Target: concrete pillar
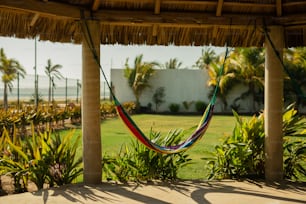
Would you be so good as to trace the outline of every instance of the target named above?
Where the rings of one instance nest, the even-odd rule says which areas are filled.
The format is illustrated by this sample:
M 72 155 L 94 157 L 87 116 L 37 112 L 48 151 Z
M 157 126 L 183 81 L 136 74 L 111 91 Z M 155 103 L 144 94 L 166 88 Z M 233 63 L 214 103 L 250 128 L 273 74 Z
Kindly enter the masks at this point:
M 283 101 L 283 68 L 271 45 L 267 38 L 265 41 L 265 50 L 266 48 L 265 57 L 265 101 L 264 105 L 265 115 L 265 160 L 265 175 L 266 181 L 273 182 L 281 181 L 283 178 L 283 140 L 282 123 Z M 277 50 L 282 58 L 283 51 L 284 45 L 284 31 L 282 27 L 278 26 L 268 27 L 270 37 Z
M 87 184 L 98 184 L 102 182 L 101 145 L 100 118 L 100 69 L 88 44 L 85 36 L 87 35 L 83 33 L 82 50 L 82 118 L 82 125 L 83 147 L 84 178 L 84 182 Z M 98 58 L 100 57 L 100 42 L 99 35 L 100 35 L 98 22 L 94 21 L 87 21 L 88 27 L 91 34 L 92 40 L 94 45 L 97 52 Z

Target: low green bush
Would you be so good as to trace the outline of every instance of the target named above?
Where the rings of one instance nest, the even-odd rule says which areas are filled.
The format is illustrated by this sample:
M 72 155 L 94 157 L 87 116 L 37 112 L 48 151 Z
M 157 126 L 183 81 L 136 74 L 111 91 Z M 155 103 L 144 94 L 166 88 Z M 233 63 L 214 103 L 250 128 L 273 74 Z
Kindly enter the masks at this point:
M 180 106 L 180 105 L 175 103 L 171 103 L 169 106 L 169 109 L 171 113 L 175 113 L 179 112 Z
M 197 113 L 203 114 L 205 110 L 208 105 L 206 102 L 200 101 L 196 101 L 195 106 Z
M 208 166 L 210 169 L 210 173 L 209 178 L 224 179 L 230 178 L 235 179 L 245 177 L 263 177 L 264 173 L 264 134 L 263 127 L 264 129 L 263 116 L 261 115 L 252 117 L 250 121 L 244 121 L 239 117 L 237 113 L 233 111 L 236 119 L 236 125 L 233 131 L 233 134 L 229 136 L 225 139 L 221 145 L 215 145 L 215 151 L 213 157 L 209 159 Z
M 190 160 L 185 152 L 170 154 L 162 154 L 149 149 L 137 141 L 132 141 L 128 147 L 128 145 L 121 149 L 120 153 L 115 156 L 104 155 L 102 163 L 103 169 L 103 174 L 107 180 L 118 180 L 122 182 L 133 181 L 147 181 L 155 179 L 164 180 L 173 180 L 177 179 L 177 173 L 179 169 L 188 164 L 189 164 Z M 158 133 L 151 131 L 151 136 L 156 143 L 162 145 L 169 146 L 178 144 L 181 140 L 183 135 L 181 131 L 173 131 L 169 133 L 166 137 L 163 137 Z
M 0 163 L 0 175 L 8 175 L 12 177 L 14 181 L 15 192 L 23 192 L 27 191 L 28 182 L 31 181 L 35 183 L 38 189 L 42 189 L 45 183 L 51 186 L 58 185 L 56 186 L 72 183 L 82 172 L 82 159 L 76 157 L 77 148 L 79 144 L 80 136 L 76 138 L 72 131 L 68 134 L 64 136 L 61 136 L 57 133 L 52 133 L 51 131 L 47 131 L 37 134 L 33 130 L 31 136 L 21 138 L 14 132 L 13 136 L 9 135 L 5 129 L 1 137 L 0 150 L 0 154 L 1 158 Z M 31 129 L 35 129 L 33 125 Z
M 210 171 L 209 178 L 222 179 L 229 178 L 233 179 L 242 178 L 264 178 L 265 171 L 264 164 L 265 164 L 264 157 L 264 118 L 262 113 L 258 116 L 254 116 L 248 121 L 243 121 L 241 117 L 234 111 L 233 112 L 237 122 L 232 134 L 225 139 L 221 145 L 215 146 L 215 152 L 211 158 L 203 158 L 208 160 L 208 167 Z M 306 171 L 305 159 L 306 157 L 306 145 L 305 141 L 295 139 L 298 137 L 306 138 L 306 133 L 304 129 L 306 122 L 303 116 L 299 116 L 293 104 L 287 107 L 283 114 L 284 155 L 284 178 L 298 180 L 301 175 L 305 175 Z

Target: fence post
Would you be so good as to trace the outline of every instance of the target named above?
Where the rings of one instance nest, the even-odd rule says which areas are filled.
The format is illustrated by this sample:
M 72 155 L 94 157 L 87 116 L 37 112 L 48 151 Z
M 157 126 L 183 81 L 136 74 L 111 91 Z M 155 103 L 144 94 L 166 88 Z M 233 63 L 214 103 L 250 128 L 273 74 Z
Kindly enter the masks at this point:
M 67 88 L 68 83 L 68 79 L 66 76 L 65 81 L 65 106 L 67 106 L 68 100 L 67 96 L 68 94 L 68 86 Z

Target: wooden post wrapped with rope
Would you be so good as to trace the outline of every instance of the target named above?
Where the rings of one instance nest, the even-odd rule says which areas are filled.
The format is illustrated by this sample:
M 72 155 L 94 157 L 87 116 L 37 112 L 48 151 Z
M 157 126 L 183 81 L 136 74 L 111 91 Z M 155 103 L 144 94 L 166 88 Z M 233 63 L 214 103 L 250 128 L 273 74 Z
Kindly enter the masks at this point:
M 282 122 L 283 100 L 283 83 L 284 75 L 282 65 L 280 60 L 277 54 L 282 57 L 282 50 L 284 46 L 283 28 L 279 26 L 268 27 L 268 30 L 270 37 L 266 36 L 265 49 L 266 47 L 265 66 L 265 134 L 265 176 L 267 181 L 272 181 L 274 182 L 283 180 L 283 141 Z M 277 49 L 277 53 L 275 52 Z
M 82 120 L 83 151 L 84 173 L 84 182 L 87 184 L 97 184 L 101 183 L 102 179 L 101 147 L 100 114 L 100 72 L 99 65 L 96 61 L 96 56 L 93 55 L 92 50 L 92 46 L 88 40 L 87 33 L 83 32 L 82 53 Z M 99 22 L 90 20 L 85 24 L 91 33 L 91 39 L 97 55 L 100 56 L 100 53 Z

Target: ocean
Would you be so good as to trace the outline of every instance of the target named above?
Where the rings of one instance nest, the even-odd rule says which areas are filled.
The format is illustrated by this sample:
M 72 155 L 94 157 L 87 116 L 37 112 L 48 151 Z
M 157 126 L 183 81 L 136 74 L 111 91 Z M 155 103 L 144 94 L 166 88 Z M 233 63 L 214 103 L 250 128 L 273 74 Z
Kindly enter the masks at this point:
M 64 100 L 75 101 L 80 101 L 81 95 L 81 80 L 77 79 L 54 79 L 55 88 L 53 90 L 53 95 L 54 100 Z M 35 89 L 35 79 L 34 75 L 26 75 L 25 78 L 19 78 L 19 101 L 29 101 L 34 99 Z M 39 98 L 45 100 L 43 101 L 48 101 L 49 85 L 49 81 L 48 77 L 44 76 L 38 76 L 38 94 Z M 18 80 L 16 80 L 12 83 L 13 87 L 8 93 L 8 101 L 16 101 L 18 98 Z M 107 87 L 107 83 L 101 80 L 100 93 L 101 99 L 110 99 L 110 93 Z M 0 101 L 4 100 L 3 99 L 4 89 L 4 85 L 2 81 L 0 81 Z

